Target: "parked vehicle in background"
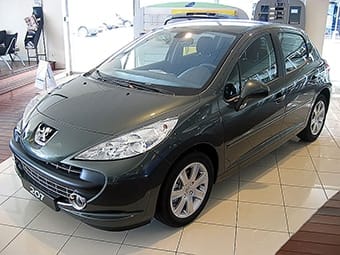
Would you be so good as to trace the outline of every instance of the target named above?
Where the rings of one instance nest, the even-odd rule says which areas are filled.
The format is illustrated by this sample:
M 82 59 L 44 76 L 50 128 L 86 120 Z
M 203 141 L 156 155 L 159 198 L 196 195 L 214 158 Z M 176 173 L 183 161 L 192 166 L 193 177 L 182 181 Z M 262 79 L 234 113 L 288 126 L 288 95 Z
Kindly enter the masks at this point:
M 16 170 L 25 188 L 40 200 L 55 210 L 62 210 L 95 227 L 112 230 L 122 230 L 148 223 L 154 216 L 168 226 L 179 227 L 190 223 L 200 214 L 208 200 L 213 184 L 222 180 L 270 152 L 297 135 L 302 141 L 311 142 L 317 139 L 323 128 L 330 100 L 331 88 L 328 66 L 306 35 L 302 30 L 282 25 L 257 22 L 219 19 L 176 23 L 157 29 L 138 39 L 114 54 L 100 65 L 79 77 L 58 87 L 46 95 L 34 99 L 27 107 L 22 119 L 15 128 L 10 143 L 10 147 L 14 155 Z
M 120 14 L 115 13 L 112 19 L 108 19 L 107 21 L 103 22 L 103 24 L 106 28 L 106 29 L 110 30 L 116 28 L 125 27 L 129 27 L 133 26 L 132 22 L 130 20 L 126 19 L 125 19 L 119 15 Z

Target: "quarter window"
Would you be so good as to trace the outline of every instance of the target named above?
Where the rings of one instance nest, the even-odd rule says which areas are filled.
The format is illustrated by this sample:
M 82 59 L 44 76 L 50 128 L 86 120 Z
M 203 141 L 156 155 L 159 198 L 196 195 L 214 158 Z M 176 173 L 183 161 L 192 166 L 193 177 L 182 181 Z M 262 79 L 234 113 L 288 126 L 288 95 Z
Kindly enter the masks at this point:
M 287 72 L 293 71 L 306 63 L 308 54 L 307 53 L 307 49 L 306 44 L 304 39 L 301 35 L 292 33 L 279 33 L 279 37 L 281 44 L 283 55 L 285 62 L 285 67 Z

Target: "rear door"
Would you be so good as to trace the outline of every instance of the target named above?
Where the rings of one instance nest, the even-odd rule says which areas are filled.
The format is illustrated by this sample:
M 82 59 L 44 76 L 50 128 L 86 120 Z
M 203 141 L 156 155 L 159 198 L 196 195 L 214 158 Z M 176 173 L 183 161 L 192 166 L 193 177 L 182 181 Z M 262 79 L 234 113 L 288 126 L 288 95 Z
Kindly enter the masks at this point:
M 278 63 L 277 51 L 275 50 L 271 34 L 266 33 L 257 36 L 253 36 L 254 39 L 247 43 L 236 64 L 232 67 L 232 71 L 225 83 L 225 90 L 224 97 L 219 101 L 220 109 L 223 120 L 226 151 L 226 163 L 227 167 L 244 161 L 266 147 L 267 144 L 278 138 L 283 129 L 283 116 L 285 104 L 285 98 L 283 94 L 283 78 L 277 63 Z M 265 84 L 270 88 L 270 92 L 268 96 L 263 98 L 253 98 L 248 100 L 246 105 L 238 111 L 235 110 L 235 104 L 238 100 L 241 91 L 248 80 L 257 80 Z
M 286 134 L 293 133 L 304 127 L 315 95 L 315 81 L 318 72 L 317 68 L 319 61 L 311 56 L 308 51 L 308 46 L 307 41 L 304 36 L 297 31 L 285 31 L 278 34 L 280 44 L 282 51 L 284 61 L 285 79 L 286 88 L 284 92 L 285 93 L 287 102 L 285 112 L 284 125 Z

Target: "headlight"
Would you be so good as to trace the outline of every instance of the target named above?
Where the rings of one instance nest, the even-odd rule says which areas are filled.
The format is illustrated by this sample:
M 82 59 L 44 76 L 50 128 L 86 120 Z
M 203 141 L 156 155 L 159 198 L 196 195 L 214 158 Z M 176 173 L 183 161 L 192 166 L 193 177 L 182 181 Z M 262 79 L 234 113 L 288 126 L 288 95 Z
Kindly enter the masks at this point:
M 46 92 L 41 92 L 41 93 L 32 98 L 25 108 L 22 120 L 22 124 L 21 126 L 23 129 L 26 125 L 31 114 L 40 101 L 46 96 Z
M 87 160 L 111 160 L 127 158 L 141 154 L 151 149 L 157 145 L 167 137 L 176 125 L 178 118 L 171 118 L 154 123 L 136 130 L 129 133 L 100 144 L 89 149 L 75 157 L 76 159 Z

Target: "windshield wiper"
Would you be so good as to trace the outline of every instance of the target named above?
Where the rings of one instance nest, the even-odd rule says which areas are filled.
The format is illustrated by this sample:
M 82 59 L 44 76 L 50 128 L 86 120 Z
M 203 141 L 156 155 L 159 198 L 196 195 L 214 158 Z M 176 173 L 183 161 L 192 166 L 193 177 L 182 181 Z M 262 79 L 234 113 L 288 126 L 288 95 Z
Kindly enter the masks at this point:
M 167 90 L 156 88 L 150 85 L 146 85 L 146 84 L 141 82 L 137 82 L 129 80 L 114 79 L 110 79 L 110 81 L 111 81 L 118 84 L 119 85 L 130 88 L 142 90 L 155 92 L 165 94 L 173 94 L 173 93 Z
M 103 82 L 107 81 L 107 80 L 97 68 L 95 71 L 95 72 L 97 76 L 97 79 L 101 81 L 105 81 Z

